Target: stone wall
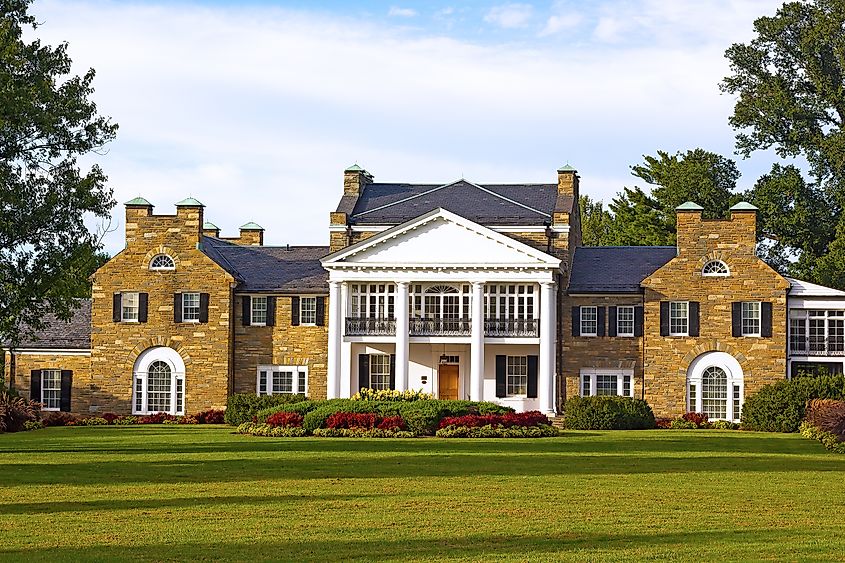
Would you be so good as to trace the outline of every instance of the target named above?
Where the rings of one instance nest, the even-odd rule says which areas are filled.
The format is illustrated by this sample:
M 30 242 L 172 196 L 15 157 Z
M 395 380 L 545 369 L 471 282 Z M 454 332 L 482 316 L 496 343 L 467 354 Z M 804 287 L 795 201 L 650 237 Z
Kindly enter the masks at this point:
M 78 411 L 76 403 L 85 399 L 78 396 L 79 382 L 89 381 L 91 376 L 91 359 L 89 353 L 78 353 L 70 354 L 46 350 L 42 353 L 15 353 L 15 368 L 14 389 L 24 397 L 29 397 L 31 376 L 31 371 L 44 369 L 73 370 L 73 379 L 71 399 L 71 410 Z M 11 359 L 10 354 L 6 352 L 6 369 L 8 382 L 9 366 Z

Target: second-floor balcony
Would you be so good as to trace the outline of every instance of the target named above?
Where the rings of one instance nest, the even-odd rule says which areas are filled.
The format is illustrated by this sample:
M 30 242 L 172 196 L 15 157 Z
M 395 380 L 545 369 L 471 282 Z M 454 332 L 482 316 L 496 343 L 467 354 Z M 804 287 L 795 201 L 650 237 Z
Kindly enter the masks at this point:
M 790 344 L 790 353 L 794 356 L 845 356 L 845 337 L 839 337 L 817 338 L 811 337 L 804 339 L 791 339 Z
M 409 318 L 409 336 L 470 336 L 472 332 L 472 321 L 468 318 Z M 539 319 L 485 319 L 484 324 L 485 336 L 494 337 L 539 337 Z M 345 323 L 345 336 L 391 336 L 396 334 L 396 321 L 392 318 L 360 317 L 347 317 Z

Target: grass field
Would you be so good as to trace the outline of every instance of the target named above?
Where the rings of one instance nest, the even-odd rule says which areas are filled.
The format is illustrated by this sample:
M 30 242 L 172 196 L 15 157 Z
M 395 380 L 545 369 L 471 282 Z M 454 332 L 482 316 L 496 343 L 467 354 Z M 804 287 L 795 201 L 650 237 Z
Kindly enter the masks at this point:
M 0 558 L 8 560 L 132 560 L 137 561 L 232 560 L 498 560 L 673 559 L 706 561 L 752 559 L 841 559 L 845 554 L 845 457 L 827 453 L 820 444 L 792 435 L 705 431 L 574 432 L 560 438 L 533 440 L 436 440 L 269 439 L 235 435 L 227 427 L 147 427 L 56 428 L 0 436 Z

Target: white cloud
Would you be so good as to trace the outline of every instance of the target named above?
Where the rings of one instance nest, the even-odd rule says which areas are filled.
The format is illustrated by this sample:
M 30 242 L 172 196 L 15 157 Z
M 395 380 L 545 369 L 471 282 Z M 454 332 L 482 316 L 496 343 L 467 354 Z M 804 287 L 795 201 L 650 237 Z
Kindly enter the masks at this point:
M 394 17 L 414 17 L 418 15 L 417 11 L 413 9 L 409 8 L 403 8 L 395 6 L 391 6 L 388 11 L 388 15 Z
M 578 26 L 583 21 L 583 17 L 578 14 L 567 14 L 565 15 L 553 15 L 548 18 L 546 24 L 539 34 L 541 36 L 553 35 L 563 31 L 571 29 Z
M 533 14 L 533 8 L 530 4 L 514 3 L 492 7 L 484 17 L 484 21 L 506 29 L 513 28 L 518 28 L 527 26 Z

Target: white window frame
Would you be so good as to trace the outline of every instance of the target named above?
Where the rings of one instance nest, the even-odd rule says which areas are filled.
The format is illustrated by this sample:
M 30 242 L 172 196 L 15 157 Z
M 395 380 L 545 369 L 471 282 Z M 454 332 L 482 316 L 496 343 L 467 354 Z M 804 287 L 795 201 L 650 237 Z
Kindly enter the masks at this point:
M 636 321 L 635 312 L 635 306 L 631 305 L 624 305 L 616 307 L 617 315 L 617 336 L 624 337 L 633 337 L 635 332 L 635 325 Z M 621 328 L 622 319 L 620 314 L 623 309 L 626 310 L 630 310 L 630 332 L 623 332 Z
M 714 367 L 724 370 L 727 376 L 726 385 L 726 419 L 713 418 L 712 420 L 727 420 L 735 422 L 740 420 L 745 395 L 744 390 L 744 380 L 741 367 L 737 360 L 725 352 L 712 352 L 696 359 L 689 367 L 686 385 L 686 406 L 688 412 L 703 412 L 702 382 L 704 373 L 708 369 Z M 739 397 L 735 397 L 735 392 Z
M 376 390 L 390 390 L 390 354 L 369 354 L 369 371 L 368 375 L 369 381 L 369 388 Z M 373 378 L 374 374 L 384 379 L 378 386 L 373 386 Z M 378 363 L 378 372 L 373 368 Z M 384 361 L 384 365 L 379 365 Z
M 152 257 L 149 264 L 149 269 L 152 271 L 173 271 L 176 269 L 175 265 L 175 261 L 172 257 L 167 254 L 163 253 L 159 253 Z M 170 260 L 171 265 L 167 266 L 153 266 L 154 262 L 160 257 L 164 257 Z
M 301 296 L 299 300 L 299 306 L 300 310 L 299 313 L 300 325 L 307 326 L 316 326 L 317 314 L 317 296 Z M 306 303 L 313 304 L 313 308 L 306 309 Z M 306 320 L 306 313 L 311 316 L 314 320 Z
M 506 397 L 513 398 L 526 398 L 528 387 L 528 355 L 510 356 L 506 356 Z M 512 392 L 511 389 L 518 389 L 521 385 L 523 380 L 525 393 Z
M 728 277 L 730 274 L 730 269 L 727 264 L 723 261 L 718 259 L 713 259 L 706 262 L 702 268 L 702 276 L 707 277 Z M 707 272 L 705 271 L 709 265 L 714 263 L 717 263 L 724 267 L 725 271 L 721 272 Z
M 268 300 L 267 296 L 249 296 L 250 302 L 250 326 L 267 326 L 268 304 Z M 258 311 L 264 313 L 264 320 L 261 322 L 255 322 L 256 304 L 263 301 L 264 305 L 264 308 Z
M 741 329 L 741 335 L 745 337 L 761 337 L 762 323 L 762 302 L 758 301 L 746 301 L 741 303 L 741 313 L 740 317 Z M 750 321 L 756 321 L 757 327 L 757 331 L 746 332 L 746 318 Z M 746 307 L 756 305 L 756 319 L 750 315 L 746 315 L 747 310 Z
M 162 412 L 177 416 L 185 414 L 186 394 L 186 386 L 184 362 L 176 351 L 168 347 L 150 348 L 138 357 L 133 373 L 132 396 L 132 415 L 147 415 Z M 149 367 L 154 363 L 159 361 L 163 362 L 170 367 L 171 386 L 170 409 L 166 411 L 150 411 L 148 407 L 148 377 Z
M 182 322 L 189 323 L 199 323 L 200 313 L 200 292 L 184 292 L 182 295 Z M 196 318 L 188 318 L 188 311 L 189 309 L 187 303 L 186 296 L 196 296 L 196 302 L 195 311 Z M 194 307 L 190 308 L 194 310 Z
M 394 318 L 396 287 L 393 283 L 380 282 L 368 283 L 362 282 L 350 284 L 349 289 L 348 309 L 347 313 L 350 318 L 375 319 L 381 319 L 385 320 Z
M 301 394 L 307 396 L 308 386 L 308 367 L 303 365 L 258 365 L 256 372 L 256 394 L 260 396 L 267 395 L 292 394 Z M 290 392 L 275 389 L 274 384 L 274 374 L 291 372 L 293 375 L 292 387 Z
M 668 318 L 669 326 L 669 336 L 689 336 L 689 301 L 670 301 L 669 304 Z M 679 331 L 673 331 L 673 318 L 677 320 L 684 320 L 686 328 L 683 332 Z M 685 308 L 685 312 L 684 316 L 673 316 L 673 307 L 677 306 L 683 304 Z
M 122 292 L 120 301 L 121 305 L 121 322 L 134 323 L 139 323 L 140 303 L 140 292 Z M 127 311 L 131 310 L 133 307 L 127 304 L 130 299 L 134 300 L 134 318 L 127 316 Z
M 61 369 L 43 369 L 41 372 L 41 391 L 40 402 L 44 405 L 40 410 L 47 411 L 59 411 L 61 407 Z M 56 395 L 57 407 L 48 407 L 45 395 L 45 391 L 55 391 Z M 55 387 L 46 387 L 47 376 L 48 373 L 55 376 Z
M 524 320 L 537 319 L 539 312 L 538 301 L 539 291 L 535 284 L 523 284 L 485 284 L 484 289 L 484 303 L 485 319 L 494 320 Z
M 580 306 L 579 313 L 579 336 L 596 337 L 598 333 L 598 306 L 592 305 Z M 592 332 L 584 331 L 585 321 L 585 310 L 589 310 L 593 310 L 594 316 L 592 322 L 596 325 Z
M 633 397 L 635 384 L 633 369 L 614 369 L 592 368 L 582 368 L 580 372 L 579 388 L 581 396 L 597 396 L 597 382 L 599 376 L 608 376 L 617 378 L 616 385 L 616 396 L 622 396 Z M 628 385 L 628 394 L 625 393 L 625 389 L 626 377 Z

